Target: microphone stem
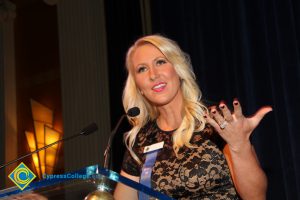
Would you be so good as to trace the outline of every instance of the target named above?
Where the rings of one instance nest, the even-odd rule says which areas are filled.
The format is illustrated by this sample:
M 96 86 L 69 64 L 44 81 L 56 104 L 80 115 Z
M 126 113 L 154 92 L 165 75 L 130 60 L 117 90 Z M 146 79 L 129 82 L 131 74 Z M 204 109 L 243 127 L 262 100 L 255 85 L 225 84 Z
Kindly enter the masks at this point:
M 82 133 L 75 135 L 65 138 L 63 138 L 57 141 L 47 145 L 34 151 L 22 156 L 23 157 L 20 157 L 17 159 L 11 161 L 7 163 L 0 166 L 0 170 L 1 169 L 13 163 L 18 161 L 31 155 L 45 149 L 58 143 L 64 140 L 65 141 L 69 140 L 78 136 L 82 135 Z
M 114 137 L 121 123 L 126 115 L 124 113 L 121 118 L 119 120 L 117 124 L 111 133 L 109 138 L 107 146 L 104 153 L 104 163 L 103 167 L 109 169 L 110 169 L 110 161 L 111 147 L 113 140 Z

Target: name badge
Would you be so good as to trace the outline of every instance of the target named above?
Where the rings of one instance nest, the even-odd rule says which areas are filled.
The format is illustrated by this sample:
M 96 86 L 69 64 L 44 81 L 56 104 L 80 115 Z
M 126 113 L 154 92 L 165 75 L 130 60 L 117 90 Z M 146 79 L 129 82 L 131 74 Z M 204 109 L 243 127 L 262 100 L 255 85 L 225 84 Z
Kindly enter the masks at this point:
M 147 146 L 144 147 L 144 153 L 146 153 L 156 150 L 163 148 L 164 142 L 164 141 L 157 143 Z

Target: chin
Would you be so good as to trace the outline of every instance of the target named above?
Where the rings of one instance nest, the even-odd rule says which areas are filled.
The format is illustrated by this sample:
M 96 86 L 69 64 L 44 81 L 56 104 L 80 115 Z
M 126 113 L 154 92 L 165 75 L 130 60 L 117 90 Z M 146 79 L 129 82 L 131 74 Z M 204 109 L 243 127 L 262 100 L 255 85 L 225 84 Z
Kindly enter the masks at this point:
M 154 101 L 156 102 L 152 101 L 151 104 L 157 107 L 161 107 L 169 104 L 171 101 Z

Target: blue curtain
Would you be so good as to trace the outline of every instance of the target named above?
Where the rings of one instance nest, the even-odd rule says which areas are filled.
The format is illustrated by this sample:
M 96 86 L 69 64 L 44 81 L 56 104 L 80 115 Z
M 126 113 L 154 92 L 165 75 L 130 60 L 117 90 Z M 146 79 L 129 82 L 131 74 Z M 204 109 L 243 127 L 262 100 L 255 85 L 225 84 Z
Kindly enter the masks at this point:
M 300 2 L 291 0 L 281 1 L 254 0 L 248 1 L 211 0 L 207 1 L 182 1 L 178 0 L 166 1 L 152 0 L 153 32 L 164 34 L 176 40 L 191 57 L 192 63 L 205 99 L 217 102 L 224 100 L 231 104 L 233 97 L 240 99 L 246 114 L 253 114 L 260 106 L 271 105 L 274 111 L 265 118 L 257 130 L 253 133 L 252 140 L 255 146 L 262 165 L 267 174 L 269 182 L 268 199 L 288 200 L 300 199 L 300 148 L 296 146 L 300 141 L 299 121 L 300 104 Z
M 107 0 L 105 3 L 106 31 L 108 59 L 109 73 L 110 103 L 111 125 L 112 125 L 111 130 L 116 125 L 120 117 L 125 113 L 122 105 L 122 92 L 127 74 L 125 66 L 125 55 L 127 50 L 134 40 L 142 35 L 142 26 L 139 0 L 122 1 L 118 0 Z M 117 133 L 113 140 L 112 151 L 112 167 L 116 173 L 120 171 L 124 153 L 126 149 L 123 142 L 123 133 L 129 130 L 130 126 L 124 119 L 119 128 Z
M 262 166 L 267 174 L 269 183 L 268 190 L 268 200 L 291 200 L 300 199 L 300 148 L 296 146 L 300 143 L 300 132 L 298 128 L 300 121 L 299 115 L 300 109 L 300 1 L 294 0 L 211 0 L 207 1 L 197 0 L 151 0 L 152 24 L 153 33 L 159 33 L 176 40 L 179 44 L 190 56 L 204 99 L 217 103 L 223 99 L 230 105 L 234 97 L 240 100 L 246 115 L 251 115 L 260 107 L 264 105 L 271 105 L 274 111 L 267 115 L 253 134 L 251 139 L 255 147 Z M 132 13 L 136 13 L 136 18 L 131 15 L 126 16 L 127 22 L 125 23 L 124 15 L 115 12 L 114 16 L 124 23 L 112 24 L 111 19 L 107 19 L 107 25 L 111 27 L 108 31 L 109 38 L 120 38 L 120 42 L 108 41 L 108 45 L 111 49 L 109 62 L 113 63 L 119 60 L 118 66 L 111 66 L 112 75 L 123 66 L 126 49 L 136 37 L 142 34 L 139 7 L 131 8 L 140 2 L 136 2 L 129 5 L 123 4 L 122 9 L 131 9 Z M 117 80 L 113 77 L 114 83 L 111 87 L 111 93 L 120 92 L 120 94 L 111 95 L 115 104 L 120 105 L 121 91 L 124 84 L 125 76 Z M 122 110 L 117 110 L 113 102 L 112 111 L 116 114 L 113 120 L 117 121 L 117 116 L 121 115 Z M 119 53 L 120 45 L 125 42 L 130 42 L 125 45 L 121 45 L 123 53 Z M 115 51 L 119 52 L 116 59 Z

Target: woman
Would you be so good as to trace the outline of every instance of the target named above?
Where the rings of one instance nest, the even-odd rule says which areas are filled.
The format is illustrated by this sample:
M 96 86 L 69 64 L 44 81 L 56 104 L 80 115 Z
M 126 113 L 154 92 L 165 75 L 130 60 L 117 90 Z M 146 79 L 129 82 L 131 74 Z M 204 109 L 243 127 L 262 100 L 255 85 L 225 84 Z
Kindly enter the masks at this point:
M 123 96 L 123 103 L 125 110 L 136 106 L 140 108 L 141 112 L 139 116 L 129 119 L 133 126 L 125 138 L 128 150 L 124 158 L 121 175 L 146 185 L 175 199 L 248 199 L 255 200 L 266 199 L 267 179 L 258 161 L 253 147 L 250 142 L 249 138 L 252 132 L 266 113 L 273 110 L 269 107 L 261 108 L 253 117 L 249 118 L 244 117 L 238 100 L 234 100 L 232 113 L 224 103 L 220 103 L 219 108 L 213 106 L 209 111 L 201 102 L 201 93 L 196 83 L 194 74 L 188 58 L 173 40 L 158 35 L 152 35 L 139 38 L 127 52 L 126 65 L 128 72 L 128 76 Z M 114 194 L 115 199 L 139 199 L 137 192 L 122 184 L 118 184 Z

